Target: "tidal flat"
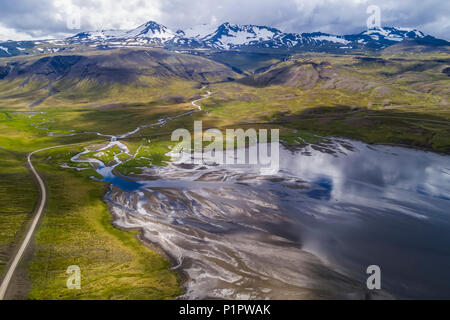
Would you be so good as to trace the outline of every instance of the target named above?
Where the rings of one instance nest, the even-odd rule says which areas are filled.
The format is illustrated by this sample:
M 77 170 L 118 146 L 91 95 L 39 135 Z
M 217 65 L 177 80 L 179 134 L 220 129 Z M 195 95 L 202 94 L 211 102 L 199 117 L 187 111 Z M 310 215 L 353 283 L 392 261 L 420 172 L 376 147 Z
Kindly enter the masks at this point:
M 441 243 L 450 243 L 450 217 L 448 211 L 450 196 L 449 156 L 391 146 L 374 146 L 350 140 L 330 138 L 318 145 L 309 145 L 295 150 L 283 147 L 281 151 L 281 170 L 275 176 L 260 176 L 257 168 L 249 166 L 211 165 L 187 165 L 171 163 L 167 166 L 149 168 L 131 178 L 137 185 L 133 191 L 113 182 L 105 199 L 114 218 L 114 224 L 122 228 L 141 230 L 143 238 L 163 249 L 173 260 L 173 269 L 182 272 L 185 276 L 183 299 L 313 299 L 444 298 L 450 295 L 447 284 L 450 280 L 447 271 L 450 264 L 450 251 Z M 366 289 L 367 269 L 371 265 L 379 265 L 382 271 L 382 291 L 374 294 Z

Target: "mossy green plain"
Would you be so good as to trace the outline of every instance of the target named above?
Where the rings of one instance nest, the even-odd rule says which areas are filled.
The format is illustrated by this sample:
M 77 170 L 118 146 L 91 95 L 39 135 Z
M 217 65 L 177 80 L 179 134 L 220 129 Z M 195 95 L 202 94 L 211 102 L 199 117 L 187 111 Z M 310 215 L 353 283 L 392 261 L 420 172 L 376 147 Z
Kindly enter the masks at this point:
M 142 245 L 137 239 L 137 231 L 123 231 L 112 226 L 106 204 L 102 201 L 106 188 L 106 184 L 90 179 L 97 174 L 88 164 L 70 162 L 72 156 L 93 145 L 106 144 L 109 140 L 93 133 L 70 136 L 49 136 L 44 128 L 61 133 L 99 132 L 111 135 L 120 135 L 143 125 L 154 123 L 160 118 L 182 114 L 195 108 L 189 102 L 206 91 L 199 82 L 147 77 L 140 83 L 107 85 L 90 81 L 61 81 L 52 85 L 58 92 L 30 110 L 30 104 L 49 95 L 48 83 L 35 80 L 0 81 L 0 148 L 0 197 L 0 273 L 18 244 L 38 198 L 38 190 L 26 166 L 26 155 L 34 150 L 55 146 L 62 147 L 39 153 L 32 159 L 49 189 L 48 205 L 36 236 L 33 258 L 27 264 L 32 287 L 28 299 L 175 299 L 181 292 L 180 279 L 161 255 Z M 321 135 L 347 137 L 371 143 L 385 143 L 402 145 L 446 153 L 450 153 L 449 102 L 450 78 L 440 71 L 450 64 L 449 55 L 376 56 L 374 60 L 364 60 L 365 56 L 340 56 L 328 54 L 301 54 L 285 60 L 266 56 L 249 67 L 250 80 L 215 83 L 211 81 L 207 90 L 214 92 L 210 98 L 201 102 L 204 111 L 170 121 L 166 126 L 146 128 L 123 140 L 133 156 L 121 155 L 122 164 L 115 169 L 122 174 L 139 174 L 141 167 L 162 166 L 170 160 L 166 154 L 174 144 L 170 139 L 172 131 L 179 128 L 193 129 L 193 120 L 202 120 L 204 128 L 260 127 L 281 129 L 281 139 L 288 144 L 319 142 Z M 66 289 L 66 267 L 79 264 L 82 274 L 82 291 Z M 107 162 L 112 161 L 118 149 L 108 149 L 102 154 L 94 153 L 86 155 Z M 242 68 L 244 59 L 230 55 L 223 58 L 227 64 Z M 289 72 L 277 80 L 282 83 L 271 83 L 270 72 L 277 72 L 281 69 Z M 318 67 L 326 77 L 311 80 Z M 185 102 L 173 102 L 171 97 L 181 95 L 185 98 Z M 64 164 L 86 170 L 65 169 L 60 166 Z M 254 73 L 257 68 L 264 68 L 262 72 Z

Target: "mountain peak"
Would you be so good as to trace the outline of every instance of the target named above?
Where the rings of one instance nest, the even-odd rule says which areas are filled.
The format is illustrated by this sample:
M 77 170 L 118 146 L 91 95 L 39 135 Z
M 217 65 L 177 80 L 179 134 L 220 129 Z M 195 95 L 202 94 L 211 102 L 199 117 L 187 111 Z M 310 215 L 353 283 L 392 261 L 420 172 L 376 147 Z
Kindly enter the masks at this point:
M 420 31 L 413 28 L 391 27 L 383 27 L 368 29 L 358 34 L 344 35 L 336 35 L 319 32 L 307 33 L 286 33 L 272 27 L 247 24 L 237 24 L 229 22 L 225 22 L 217 26 L 204 24 L 173 32 L 165 26 L 153 21 L 148 21 L 137 28 L 129 31 L 118 31 L 110 30 L 82 33 L 67 39 L 71 43 L 108 44 L 110 41 L 112 46 L 130 45 L 139 46 L 150 44 L 188 49 L 193 48 L 228 50 L 247 47 L 281 49 L 300 49 L 324 51 L 339 51 L 351 49 L 363 49 L 378 50 L 386 48 L 402 41 L 411 39 L 434 44 L 446 45 L 447 42 L 425 35 Z
M 154 21 L 148 21 L 137 28 L 142 28 L 148 30 L 155 30 L 162 31 L 160 30 L 165 30 L 169 29 L 165 26 Z
M 166 27 L 154 21 L 148 21 L 140 26 L 133 30 L 128 31 L 124 37 L 129 38 L 135 39 L 140 41 L 144 40 L 148 43 L 158 42 L 162 43 L 166 41 L 170 40 L 175 37 L 176 34 Z
M 134 30 L 142 30 L 143 33 L 147 33 L 151 31 L 153 31 L 153 33 L 158 32 L 163 32 L 169 29 L 163 25 L 158 23 L 154 21 L 148 21 L 137 28 Z
M 218 27 L 213 25 L 205 24 L 201 24 L 186 29 L 184 30 L 178 30 L 176 33 L 182 37 L 187 38 L 201 39 L 211 34 L 216 31 Z
M 228 49 L 255 44 L 273 40 L 279 35 L 283 33 L 276 29 L 264 26 L 248 25 L 241 25 L 225 22 L 219 26 L 216 30 L 204 39 L 213 47 L 220 49 Z
M 142 25 L 149 26 L 163 26 L 155 21 L 151 20 L 148 21 Z

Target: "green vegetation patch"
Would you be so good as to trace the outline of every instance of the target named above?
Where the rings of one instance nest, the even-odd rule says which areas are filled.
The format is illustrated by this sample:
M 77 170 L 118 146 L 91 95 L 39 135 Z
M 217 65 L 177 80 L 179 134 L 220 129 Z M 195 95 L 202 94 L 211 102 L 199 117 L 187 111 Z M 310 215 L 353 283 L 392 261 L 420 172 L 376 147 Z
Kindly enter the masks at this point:
M 160 166 L 165 166 L 170 159 L 166 154 L 170 151 L 170 147 L 176 143 L 169 141 L 165 141 L 164 137 L 158 140 L 156 139 L 151 141 L 145 139 L 128 141 L 125 143 L 129 146 L 130 150 L 135 150 L 135 156 L 130 160 L 123 163 L 116 168 L 119 172 L 125 175 L 142 173 L 141 172 L 140 168 L 147 167 L 152 167 L 153 165 Z
M 3 271 L 5 266 L 11 258 L 14 247 L 20 243 L 25 225 L 30 219 L 38 194 L 37 189 L 31 175 L 25 167 L 26 157 L 23 155 L 10 152 L 0 149 L 0 275 Z
M 93 181 L 87 177 L 89 173 L 59 170 L 44 152 L 35 161 L 38 170 L 45 176 L 50 196 L 47 210 L 36 238 L 36 249 L 29 270 L 32 283 L 32 287 L 29 298 L 34 299 L 173 299 L 182 292 L 177 274 L 169 270 L 169 262 L 140 243 L 136 238 L 136 232 L 124 232 L 112 226 L 111 217 L 102 198 L 104 191 L 104 184 Z M 81 269 L 81 290 L 69 290 L 66 286 L 67 277 L 66 270 L 70 265 L 78 265 Z

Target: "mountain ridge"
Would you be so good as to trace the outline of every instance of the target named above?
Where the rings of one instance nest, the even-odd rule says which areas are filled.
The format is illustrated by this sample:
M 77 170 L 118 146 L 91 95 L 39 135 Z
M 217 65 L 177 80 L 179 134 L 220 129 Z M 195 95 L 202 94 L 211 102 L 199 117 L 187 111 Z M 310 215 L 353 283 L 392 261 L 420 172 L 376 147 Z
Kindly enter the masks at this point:
M 382 50 L 405 40 L 418 40 L 422 45 L 431 46 L 449 46 L 450 42 L 427 35 L 414 28 L 394 27 L 372 28 L 356 34 L 344 35 L 338 35 L 320 32 L 304 33 L 287 33 L 273 27 L 248 24 L 235 24 L 228 22 L 223 23 L 217 26 L 205 25 L 200 25 L 182 30 L 173 31 L 165 26 L 154 21 L 149 21 L 136 28 L 129 30 L 109 30 L 85 31 L 61 40 L 53 40 L 10 42 L 0 43 L 0 57 L 4 57 L 34 53 L 53 53 L 64 50 L 71 46 L 82 45 L 106 49 L 108 48 L 150 46 L 162 47 L 175 50 L 190 49 L 218 50 L 251 49 L 277 49 L 323 51 L 335 50 L 340 51 L 345 51 L 357 49 L 364 50 Z M 19 43 L 23 48 L 19 47 Z
M 207 49 L 230 50 L 245 47 L 288 48 L 302 47 L 314 45 L 322 46 L 332 44 L 336 47 L 351 45 L 351 49 L 365 47 L 377 49 L 381 49 L 407 39 L 419 39 L 427 37 L 439 40 L 446 45 L 450 45 L 447 41 L 435 38 L 413 28 L 393 27 L 388 27 L 369 29 L 358 34 L 338 35 L 320 32 L 306 33 L 287 33 L 275 28 L 267 26 L 247 24 L 234 24 L 226 21 L 215 28 L 208 25 L 195 26 L 187 29 L 174 32 L 163 25 L 150 21 L 145 24 L 146 32 L 154 35 L 151 39 L 158 39 L 157 44 L 183 48 L 199 47 Z M 111 40 L 124 44 L 129 43 L 137 37 L 130 36 L 145 25 L 142 25 L 136 29 L 128 31 L 124 36 L 117 36 Z M 94 40 L 94 44 L 100 44 Z

